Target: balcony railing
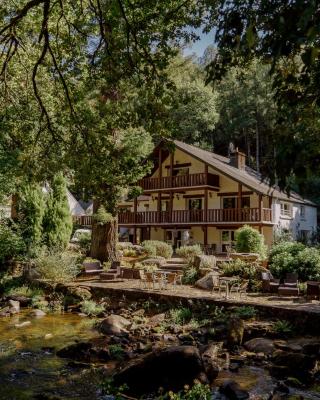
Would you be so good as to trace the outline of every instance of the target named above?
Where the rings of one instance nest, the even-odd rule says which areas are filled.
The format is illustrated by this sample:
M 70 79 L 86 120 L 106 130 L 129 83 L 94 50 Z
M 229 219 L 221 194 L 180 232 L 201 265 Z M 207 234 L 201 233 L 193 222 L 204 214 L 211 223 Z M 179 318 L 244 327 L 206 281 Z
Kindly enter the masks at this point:
M 138 185 L 142 187 L 142 189 L 146 191 L 150 190 L 154 190 L 170 188 L 189 187 L 208 186 L 219 187 L 219 177 L 218 175 L 202 173 L 195 173 L 197 174 L 180 175 L 171 177 L 153 178 L 145 178 L 139 181 Z
M 245 208 L 243 209 L 208 209 L 206 213 L 205 210 L 174 210 L 170 213 L 169 211 L 163 211 L 161 212 L 155 211 L 137 212 L 136 214 L 129 212 L 120 213 L 118 219 L 119 224 L 167 224 L 202 223 L 219 223 L 228 222 L 232 223 L 245 222 L 272 222 L 272 214 L 271 209 L 262 209 L 260 214 L 260 208 Z
M 272 213 L 271 209 L 263 208 L 260 215 L 260 208 L 244 208 L 242 209 L 208 209 L 207 212 L 204 210 L 173 210 L 172 212 L 166 211 L 147 211 L 134 213 L 132 212 L 123 212 L 118 214 L 118 223 L 124 225 L 131 225 L 174 224 L 197 223 L 228 223 L 265 222 L 272 222 Z M 74 222 L 80 225 L 87 226 L 92 224 L 92 216 L 74 216 Z

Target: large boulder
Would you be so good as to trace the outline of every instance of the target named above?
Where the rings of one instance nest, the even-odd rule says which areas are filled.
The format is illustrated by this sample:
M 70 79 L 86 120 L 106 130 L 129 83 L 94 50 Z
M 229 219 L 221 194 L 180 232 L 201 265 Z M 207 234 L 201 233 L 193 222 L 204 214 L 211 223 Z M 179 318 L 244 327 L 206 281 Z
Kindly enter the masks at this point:
M 89 362 L 106 361 L 110 361 L 110 354 L 108 349 L 100 346 L 96 346 L 92 343 L 88 342 L 79 342 L 63 348 L 56 353 L 59 357 L 71 359 L 75 361 L 82 362 Z
M 242 344 L 243 337 L 244 331 L 244 325 L 245 327 L 243 320 L 237 317 L 235 317 L 230 319 L 228 324 L 227 331 L 226 344 L 230 347 L 238 346 Z
M 192 385 L 195 379 L 205 382 L 206 378 L 202 361 L 200 354 L 197 348 L 193 346 L 174 346 L 161 350 L 155 351 L 144 356 L 143 358 L 119 372 L 114 377 L 114 382 L 116 386 L 126 384 L 128 387 L 126 393 L 132 396 L 139 397 L 145 394 L 155 392 L 161 387 L 166 391 L 170 390 L 177 391 L 183 389 L 184 385 Z
M 248 351 L 256 353 L 263 353 L 267 355 L 271 354 L 275 351 L 275 347 L 273 341 L 269 339 L 265 338 L 255 338 L 248 341 L 244 344 L 244 346 Z
M 216 267 L 216 258 L 215 256 L 201 255 L 196 255 L 194 261 L 194 266 L 198 269 L 202 268 L 209 269 L 215 269 Z
M 125 333 L 128 333 L 128 329 L 131 325 L 131 322 L 125 318 L 119 315 L 113 314 L 102 320 L 99 326 L 99 329 L 103 334 L 108 335 L 117 335 Z
M 20 302 L 15 300 L 10 299 L 9 301 L 8 299 L 7 306 L 8 304 L 10 314 L 15 314 L 20 312 Z
M 35 309 L 33 310 L 28 314 L 31 316 L 38 318 L 45 316 L 46 314 L 45 312 L 39 309 Z
M 220 274 L 215 271 L 214 271 L 207 274 L 203 277 L 196 281 L 195 286 L 202 289 L 208 290 L 212 290 L 213 286 L 213 276 L 218 277 L 219 275 Z
M 218 354 L 222 347 L 223 343 L 211 343 L 203 350 L 202 355 L 202 359 L 206 374 L 210 382 L 212 382 L 218 375 L 221 369 L 219 364 L 218 355 Z
M 300 380 L 304 380 L 310 377 L 317 364 L 316 356 L 311 356 L 301 353 L 291 352 L 278 350 L 274 354 L 272 358 L 272 362 L 274 363 L 274 367 L 271 368 L 271 373 L 279 377 L 285 377 L 289 376 L 297 378 Z

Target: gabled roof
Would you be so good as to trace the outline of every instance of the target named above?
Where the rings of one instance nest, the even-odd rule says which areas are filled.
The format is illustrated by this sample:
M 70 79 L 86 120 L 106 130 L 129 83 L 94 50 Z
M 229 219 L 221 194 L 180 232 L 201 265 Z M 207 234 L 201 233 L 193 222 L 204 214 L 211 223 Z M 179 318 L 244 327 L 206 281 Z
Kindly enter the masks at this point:
M 289 197 L 285 192 L 281 191 L 278 187 L 269 185 L 267 180 L 263 180 L 259 173 L 251 168 L 247 167 L 243 170 L 232 166 L 229 158 L 204 150 L 193 145 L 190 145 L 180 141 L 176 140 L 174 142 L 176 148 L 204 162 L 222 174 L 242 184 L 248 188 L 260 194 L 271 196 L 283 200 L 311 205 L 312 206 L 316 206 L 316 204 L 310 201 L 305 199 L 295 192 L 291 192 Z

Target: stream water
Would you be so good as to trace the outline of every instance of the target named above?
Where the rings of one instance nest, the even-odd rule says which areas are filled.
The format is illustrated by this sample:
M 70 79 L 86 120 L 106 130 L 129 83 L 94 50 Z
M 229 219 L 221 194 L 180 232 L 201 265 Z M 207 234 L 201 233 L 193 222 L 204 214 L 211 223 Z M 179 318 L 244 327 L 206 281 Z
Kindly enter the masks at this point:
M 61 400 L 84 399 L 97 400 L 102 398 L 97 389 L 100 376 L 94 369 L 80 367 L 69 361 L 56 356 L 54 351 L 78 341 L 85 341 L 98 336 L 98 332 L 94 330 L 92 320 L 74 314 L 48 315 L 41 318 L 30 318 L 25 311 L 18 315 L 10 318 L 0 318 L 0 400 L 19 400 L 40 399 Z M 236 372 L 222 371 L 215 382 L 217 386 L 227 379 L 231 379 L 239 383 L 242 388 L 250 391 L 250 399 L 267 399 L 276 382 L 269 376 L 267 371 L 261 368 L 245 366 Z M 289 399 L 299 399 L 320 400 L 320 390 L 316 387 L 308 391 L 302 391 L 292 388 Z M 31 324 L 19 328 L 14 325 L 30 320 Z
M 30 318 L 25 312 L 10 318 L 0 318 L 0 400 L 7 400 L 42 399 L 48 398 L 57 399 L 99 399 L 92 372 L 87 370 L 69 366 L 68 360 L 62 359 L 55 355 L 55 351 L 78 340 L 83 341 L 99 335 L 92 327 L 92 320 L 73 314 L 49 315 L 39 318 Z M 18 328 L 14 326 L 30 320 L 30 325 Z

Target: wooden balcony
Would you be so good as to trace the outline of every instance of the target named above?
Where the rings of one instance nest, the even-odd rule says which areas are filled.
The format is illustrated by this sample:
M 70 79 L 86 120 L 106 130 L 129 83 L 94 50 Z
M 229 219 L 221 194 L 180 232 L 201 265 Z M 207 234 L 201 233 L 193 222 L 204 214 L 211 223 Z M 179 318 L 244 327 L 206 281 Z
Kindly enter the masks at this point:
M 174 210 L 170 213 L 169 211 L 164 211 L 160 212 L 156 211 L 136 212 L 138 213 L 128 212 L 120 213 L 118 217 L 118 221 L 120 225 L 141 225 L 164 224 L 190 224 L 223 223 L 272 223 L 272 214 L 271 209 L 262 209 L 260 214 L 260 208 L 245 208 L 243 209 L 208 209 L 206 213 L 205 210 Z
M 218 175 L 202 173 L 195 173 L 197 174 L 180 175 L 171 177 L 153 178 L 145 178 L 139 181 L 137 185 L 141 186 L 144 191 L 150 191 L 162 189 L 193 187 L 209 186 L 214 187 L 219 187 L 219 177 Z

